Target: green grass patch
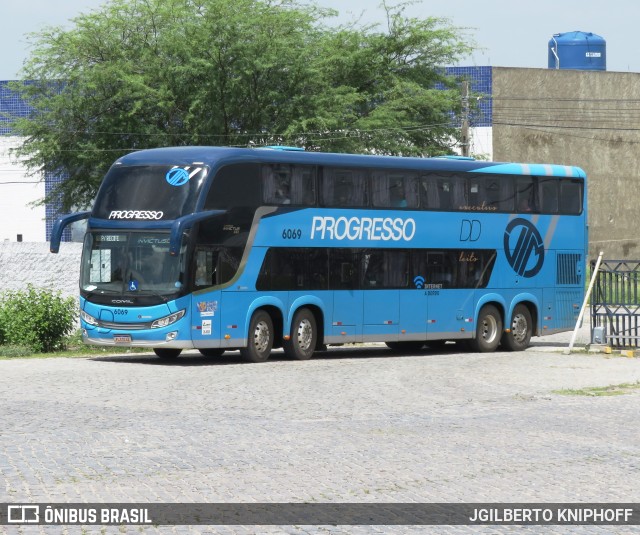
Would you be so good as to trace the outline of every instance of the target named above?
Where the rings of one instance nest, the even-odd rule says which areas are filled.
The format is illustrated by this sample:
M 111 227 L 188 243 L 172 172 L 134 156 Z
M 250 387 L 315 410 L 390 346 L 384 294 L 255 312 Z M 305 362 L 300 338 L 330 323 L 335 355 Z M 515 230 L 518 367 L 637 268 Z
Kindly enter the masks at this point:
M 581 389 L 566 389 L 553 391 L 555 394 L 571 396 L 615 396 L 628 394 L 640 390 L 640 382 L 634 383 L 625 383 L 600 387 L 589 387 Z
M 62 348 L 58 350 L 49 352 L 36 352 L 32 349 L 26 346 L 10 344 L 0 344 L 0 360 L 6 360 L 19 358 L 26 359 L 61 358 L 59 357 L 70 358 L 94 357 L 115 354 L 140 353 L 147 353 L 153 350 L 149 348 L 133 348 L 112 346 L 102 347 L 87 345 L 82 342 L 80 331 L 79 331 L 65 338 Z
M 16 345 L 10 344 L 5 345 L 0 345 L 0 358 L 20 358 L 27 357 L 33 354 L 33 351 L 29 348 L 25 346 Z
M 84 358 L 111 355 L 146 353 L 152 352 L 152 348 L 133 348 L 110 346 L 106 348 L 86 345 L 82 348 L 69 349 L 45 353 L 35 353 L 30 349 L 17 346 L 18 349 L 14 349 L 9 346 L 0 346 L 0 360 L 31 359 L 62 358 Z

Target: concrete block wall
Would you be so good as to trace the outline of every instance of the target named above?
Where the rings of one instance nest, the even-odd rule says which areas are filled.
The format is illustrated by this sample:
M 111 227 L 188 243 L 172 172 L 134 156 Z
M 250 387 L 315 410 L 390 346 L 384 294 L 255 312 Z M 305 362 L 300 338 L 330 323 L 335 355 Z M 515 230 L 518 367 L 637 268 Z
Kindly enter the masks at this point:
M 640 142 L 640 132 L 637 127 L 637 104 L 640 100 L 640 73 L 624 73 L 569 70 L 508 68 L 496 67 L 493 71 L 493 153 L 496 161 L 541 162 L 580 166 L 587 172 L 588 188 L 589 257 L 594 260 L 601 250 L 608 259 L 640 259 L 640 217 L 638 190 L 640 183 L 640 161 L 635 155 Z
M 0 291 L 24 289 L 30 283 L 39 288 L 44 288 L 56 291 L 60 291 L 63 297 L 72 297 L 77 298 L 79 293 L 79 275 L 82 244 L 68 242 L 62 243 L 58 254 L 49 253 L 49 244 L 45 242 L 0 242 Z

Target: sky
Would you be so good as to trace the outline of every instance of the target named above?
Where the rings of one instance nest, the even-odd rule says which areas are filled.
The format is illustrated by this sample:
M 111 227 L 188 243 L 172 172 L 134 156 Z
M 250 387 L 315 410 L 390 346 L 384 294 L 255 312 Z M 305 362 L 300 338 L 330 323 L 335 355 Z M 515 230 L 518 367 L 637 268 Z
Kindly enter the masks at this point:
M 453 26 L 466 28 L 465 33 L 476 45 L 476 52 L 460 61 L 459 66 L 489 66 L 532 68 L 548 68 L 548 43 L 553 34 L 576 31 L 592 32 L 606 39 L 607 71 L 640 72 L 640 59 L 637 24 L 640 19 L 640 0 L 539 0 L 528 1 L 512 0 L 424 0 L 407 8 L 406 14 L 417 17 L 445 17 Z M 106 0 L 0 0 L 0 15 L 4 21 L 0 35 L 0 80 L 18 79 L 21 66 L 30 53 L 25 36 L 50 25 L 70 26 L 74 17 L 97 9 Z M 379 8 L 380 0 L 316 0 L 317 5 L 333 8 L 341 12 L 337 22 L 344 23 L 357 19 L 365 23 L 384 23 L 384 12 Z

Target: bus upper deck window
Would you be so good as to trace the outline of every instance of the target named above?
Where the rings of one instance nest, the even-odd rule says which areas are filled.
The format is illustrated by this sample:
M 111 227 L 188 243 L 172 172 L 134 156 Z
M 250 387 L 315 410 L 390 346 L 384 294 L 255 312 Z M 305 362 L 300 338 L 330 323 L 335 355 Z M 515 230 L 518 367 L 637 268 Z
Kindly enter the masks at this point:
M 581 213 L 582 209 L 582 185 L 581 181 L 565 180 L 560 181 L 560 212 L 564 214 L 576 215 Z
M 551 179 L 541 179 L 539 183 L 539 187 L 540 209 L 542 213 L 558 213 L 558 202 L 559 198 L 558 189 L 558 179 L 553 178 Z

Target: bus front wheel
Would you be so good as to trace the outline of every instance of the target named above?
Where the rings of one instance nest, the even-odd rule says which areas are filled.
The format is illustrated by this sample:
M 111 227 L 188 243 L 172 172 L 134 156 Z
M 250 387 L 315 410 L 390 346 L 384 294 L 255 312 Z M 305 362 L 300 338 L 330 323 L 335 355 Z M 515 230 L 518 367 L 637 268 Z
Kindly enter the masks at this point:
M 317 330 L 315 317 L 309 309 L 304 308 L 297 311 L 294 316 L 289 340 L 285 340 L 283 343 L 284 350 L 286 355 L 297 360 L 307 360 L 311 358 L 315 350 L 317 339 Z
M 263 310 L 259 310 L 252 316 L 249 327 L 247 346 L 240 349 L 241 355 L 246 361 L 256 363 L 266 361 L 270 355 L 274 340 L 274 333 L 273 322 L 269 314 Z
M 177 358 L 181 353 L 182 349 L 170 348 L 153 348 L 154 353 L 160 358 L 167 359 Z
M 490 352 L 495 351 L 500 342 L 502 331 L 502 319 L 499 311 L 494 305 L 486 305 L 480 311 L 478 318 L 475 338 L 470 341 L 470 345 L 471 349 L 477 352 Z
M 505 349 L 509 351 L 520 351 L 526 349 L 529 345 L 532 334 L 532 318 L 529 310 L 525 305 L 519 304 L 514 309 L 509 327 L 509 332 L 505 332 L 502 336 L 502 343 Z

